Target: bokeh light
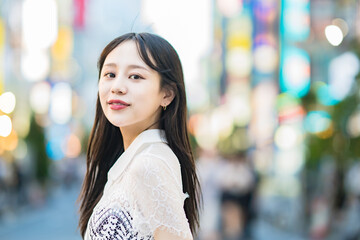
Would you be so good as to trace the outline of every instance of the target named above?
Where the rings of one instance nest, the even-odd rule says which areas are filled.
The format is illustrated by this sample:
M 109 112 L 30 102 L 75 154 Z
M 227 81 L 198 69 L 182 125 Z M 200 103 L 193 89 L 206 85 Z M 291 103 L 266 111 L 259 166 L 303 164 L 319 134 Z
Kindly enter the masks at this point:
M 307 94 L 310 88 L 310 58 L 308 54 L 303 50 L 293 47 L 284 49 L 283 56 L 283 66 L 281 70 L 280 83 L 281 90 L 284 92 L 288 92 L 296 96 L 301 97 Z
M 212 124 L 210 120 L 211 119 L 209 115 L 202 115 L 198 120 L 197 127 L 195 127 L 194 132 L 197 142 L 201 148 L 206 149 L 216 149 L 216 145 L 218 140 L 218 133 L 215 132 L 213 128 Z
M 300 130 L 293 126 L 289 125 L 283 125 L 279 127 L 278 128 L 275 133 L 275 142 L 276 144 L 279 148 L 284 150 L 293 148 L 301 142 L 301 134 Z
M 301 102 L 299 98 L 291 94 L 287 93 L 281 93 L 277 98 L 276 107 L 278 111 L 278 118 L 280 123 L 283 123 L 297 121 L 302 121 L 303 116 L 305 115 L 305 111 L 302 105 L 300 104 Z
M 216 2 L 219 9 L 222 14 L 227 17 L 233 17 L 237 14 L 239 14 L 242 9 L 242 1 L 244 0 L 217 0 Z
M 79 137 L 74 134 L 70 134 L 65 141 L 65 146 L 64 144 L 63 152 L 64 152 L 66 157 L 70 158 L 74 158 L 79 156 L 81 152 L 81 143 Z
M 354 88 L 355 84 L 356 84 L 355 79 L 359 71 L 360 67 L 359 59 L 354 54 L 349 52 L 345 52 L 331 60 L 329 66 L 329 77 L 328 84 L 320 81 L 313 84 L 316 94 L 318 101 L 322 104 L 326 106 L 331 106 L 337 104 L 348 96 Z
M 230 136 L 233 130 L 234 124 L 234 119 L 232 115 L 227 106 L 228 105 L 224 105 L 217 108 L 212 112 L 211 119 L 212 125 L 214 128 L 214 132 L 217 133 L 219 140 L 225 139 L 226 138 Z
M 340 28 L 341 27 L 339 27 L 335 25 L 330 25 L 325 28 L 325 35 L 330 44 L 334 46 L 339 46 L 343 40 L 343 34 Z
M 59 83 L 55 84 L 51 92 L 51 97 L 50 114 L 51 118 L 55 123 L 59 124 L 63 124 L 67 123 L 70 119 L 72 115 L 72 92 L 70 84 L 65 82 L 61 82 L 63 83 Z
M 242 48 L 238 47 L 230 50 L 227 56 L 226 65 L 227 68 L 229 72 L 230 73 L 237 77 L 245 77 L 249 75 L 252 69 L 252 59 L 251 52 Z
M 16 117 L 12 120 L 13 124 L 13 128 L 15 129 L 17 133 L 20 138 L 25 138 L 28 134 L 30 130 L 30 113 L 29 109 L 23 110 L 25 109 L 18 109 L 14 114 Z
M 46 135 L 47 142 L 46 147 L 46 152 L 50 159 L 57 161 L 62 159 L 65 157 L 65 153 L 67 146 L 67 139 L 70 134 L 70 129 L 68 125 L 64 124 L 53 124 L 48 127 L 47 137 Z
M 66 26 L 60 26 L 59 29 L 58 36 L 56 41 L 52 47 L 52 54 L 53 58 L 57 61 L 64 61 L 70 58 L 73 50 L 73 32 L 70 27 L 65 25 Z
M 254 0 L 254 6 L 255 10 L 254 12 L 257 18 L 261 20 L 261 21 L 268 22 L 268 23 L 274 21 L 277 15 L 278 0 Z
M 6 115 L 1 115 L 0 118 L 0 136 L 4 137 L 8 137 L 12 130 L 12 122 L 10 118 Z
M 251 49 L 252 41 L 251 35 L 253 31 L 253 28 L 252 23 L 250 17 L 248 14 L 244 14 L 239 17 L 235 18 L 231 21 L 229 23 L 226 30 L 227 30 L 228 34 L 229 34 L 226 43 L 227 48 L 230 50 L 237 47 L 242 48 L 246 50 L 250 50 Z
M 351 169 L 354 164 L 359 162 L 360 136 L 360 87 L 359 76 L 360 6 L 357 1 L 265 0 L 177 0 L 106 1 L 98 0 L 30 0 L 0 1 L 0 223 L 0 238 L 13 239 L 13 229 L 23 229 L 15 233 L 40 239 L 51 239 L 53 232 L 45 236 L 46 228 L 35 224 L 24 228 L 22 219 L 48 219 L 50 209 L 64 209 L 63 213 L 72 213 L 75 199 L 80 190 L 86 167 L 86 147 L 90 137 L 95 113 L 98 87 L 96 62 L 104 46 L 114 38 L 128 32 L 150 32 L 162 36 L 173 45 L 181 60 L 186 90 L 190 142 L 204 199 L 204 211 L 200 215 L 200 227 L 196 239 L 209 239 L 356 239 L 350 233 L 358 224 L 355 208 L 359 206 L 358 195 L 344 188 L 344 178 L 356 187 L 360 168 Z M 74 216 L 69 216 L 74 222 L 65 225 L 54 222 L 64 239 L 73 239 L 65 233 L 70 232 L 79 237 Z M 224 211 L 229 201 L 233 200 L 234 211 Z M 314 209 L 316 198 L 321 198 L 322 209 Z M 233 185 L 228 188 L 224 184 L 232 181 Z M 337 207 L 337 200 L 344 203 Z M 59 201 L 64 207 L 58 207 Z M 22 209 L 28 209 L 24 215 Z
M 24 52 L 21 61 L 21 70 L 22 72 L 24 77 L 29 81 L 34 82 L 42 80 L 44 80 L 48 74 L 50 69 L 50 61 L 48 53 L 44 50 L 39 50 L 35 51 L 33 50 L 29 50 Z
M 347 23 L 344 19 L 340 18 L 335 18 L 337 19 L 332 20 L 332 24 L 339 27 L 341 30 L 344 37 L 348 34 L 349 30 L 349 27 Z
M 8 114 L 12 112 L 15 108 L 16 103 L 16 99 L 15 95 L 11 92 L 6 92 L 1 95 L 0 96 L 0 110 L 5 113 Z
M 48 140 L 46 147 L 46 152 L 50 159 L 55 160 L 53 161 L 58 161 L 64 158 L 64 153 L 62 149 L 62 141 L 59 139 L 53 139 L 49 141 Z
M 254 49 L 254 66 L 256 70 L 262 73 L 270 73 L 274 71 L 277 67 L 278 66 L 277 57 L 278 57 L 276 49 L 270 45 L 269 45 L 264 44 L 259 46 Z
M 347 122 L 346 129 L 347 129 L 347 133 L 353 138 L 356 138 L 360 136 L 360 111 L 356 111 L 350 116 Z
M 289 40 L 296 41 L 304 41 L 309 36 L 310 32 L 310 0 L 282 0 L 283 16 L 282 20 L 283 24 L 283 33 Z
M 276 153 L 275 169 L 276 173 L 280 176 L 293 176 L 297 174 L 301 171 L 304 161 L 303 155 L 301 147 L 300 147 L 285 151 L 280 151 Z M 296 189 L 296 190 L 298 194 L 300 189 Z
M 50 83 L 43 81 L 37 83 L 33 85 L 30 91 L 30 104 L 35 113 L 42 114 L 44 114 L 48 112 L 49 107 L 50 103 L 51 89 Z
M 311 133 L 320 133 L 325 131 L 331 127 L 332 123 L 331 117 L 327 112 L 323 111 L 310 111 L 307 115 L 304 122 L 304 126 L 307 131 Z
M 278 90 L 276 84 L 270 81 L 266 81 L 259 84 L 253 89 L 252 98 L 252 105 L 251 110 L 252 114 L 250 126 L 252 134 L 254 137 L 257 145 L 261 146 L 268 143 L 273 137 L 274 130 L 277 124 L 277 118 L 275 113 L 276 99 L 278 94 Z
M 331 106 L 337 104 L 339 101 L 332 96 L 329 85 L 325 83 L 321 82 L 317 82 L 314 86 L 316 92 L 316 96 L 319 102 L 324 105 L 327 106 Z
M 23 2 L 22 15 L 22 32 L 23 42 L 24 46 L 28 49 L 45 49 L 51 46 L 55 41 L 57 37 L 58 28 L 57 27 L 57 6 L 55 0 L 26 0 Z
M 12 129 L 9 135 L 2 139 L 3 143 L 1 144 L 3 149 L 6 151 L 12 151 L 17 147 L 18 143 L 18 136 L 15 130 L 13 129 Z
M 347 97 L 353 87 L 355 80 L 355 78 L 359 71 L 360 67 L 359 60 L 355 54 L 351 52 L 345 52 L 335 58 L 330 62 L 329 69 L 329 83 L 330 93 L 335 100 L 340 101 Z

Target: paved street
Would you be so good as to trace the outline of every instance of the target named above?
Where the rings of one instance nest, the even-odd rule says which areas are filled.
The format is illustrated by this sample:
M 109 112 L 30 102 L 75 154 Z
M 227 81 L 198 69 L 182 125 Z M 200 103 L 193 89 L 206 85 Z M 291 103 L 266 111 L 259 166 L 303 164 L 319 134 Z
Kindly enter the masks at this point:
M 70 189 L 58 189 L 53 192 L 44 206 L 33 209 L 27 209 L 23 210 L 17 215 L 10 219 L 2 220 L 0 223 L 0 240 L 16 240 L 25 239 L 30 240 L 34 239 L 39 240 L 47 239 L 56 240 L 64 239 L 69 240 L 82 240 L 77 229 L 77 224 L 78 220 L 76 200 L 79 192 L 79 185 Z M 280 231 L 264 221 L 258 220 L 255 225 L 253 237 L 257 240 L 266 240 L 270 239 L 283 240 L 302 240 L 302 238 Z
M 81 238 L 77 228 L 77 224 L 78 220 L 76 200 L 79 192 L 79 188 L 78 186 L 71 189 L 57 189 L 49 198 L 45 205 L 36 209 L 29 209 L 29 208 L 22 210 L 17 216 L 0 221 L 0 240 L 19 240 L 21 239 L 34 240 L 50 239 L 53 240 L 63 239 L 70 240 L 80 240 Z

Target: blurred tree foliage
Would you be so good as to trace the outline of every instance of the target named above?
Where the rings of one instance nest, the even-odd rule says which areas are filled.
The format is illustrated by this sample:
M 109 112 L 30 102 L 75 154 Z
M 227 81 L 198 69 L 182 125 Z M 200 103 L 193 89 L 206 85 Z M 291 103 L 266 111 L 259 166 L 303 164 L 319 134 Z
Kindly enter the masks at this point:
M 349 96 L 334 106 L 324 106 L 317 102 L 314 87 L 310 90 L 309 94 L 302 99 L 303 105 L 307 112 L 314 110 L 323 110 L 327 112 L 331 115 L 333 125 L 330 130 L 331 132 L 326 136 L 319 134 L 308 134 L 306 138 L 307 154 L 306 156 L 305 171 L 309 176 L 313 173 L 318 173 L 321 162 L 329 156 L 334 160 L 335 166 L 335 179 L 334 186 L 333 207 L 340 210 L 343 206 L 346 195 L 344 187 L 344 178 L 347 170 L 354 161 L 359 161 L 360 155 L 360 136 L 356 137 L 351 137 L 347 129 L 348 121 L 351 115 L 357 111 L 359 111 L 360 103 L 360 74 L 358 73 L 355 83 Z M 348 49 L 348 50 L 354 52 L 360 60 L 360 49 L 359 42 L 355 38 Z M 307 185 L 311 185 L 319 179 L 307 179 Z M 316 176 L 318 174 L 312 174 Z
M 330 137 L 322 137 L 318 135 L 310 134 L 307 137 L 307 142 L 308 152 L 306 162 L 306 167 L 310 169 L 316 168 L 323 156 L 328 155 L 334 156 L 339 167 L 346 167 L 350 159 L 359 160 L 360 152 L 360 137 L 353 138 L 348 134 L 347 127 L 349 118 L 355 111 L 359 109 L 360 103 L 360 74 L 358 74 L 356 78 L 356 83 L 349 96 L 334 106 L 319 106 L 330 114 L 333 120 L 333 125 L 331 131 L 333 131 Z M 314 104 L 317 102 L 314 89 L 312 88 L 309 94 L 302 99 L 303 105 L 307 112 L 313 110 Z M 360 50 L 359 43 L 354 40 L 349 50 L 354 51 L 360 60 Z
M 31 119 L 29 135 L 25 138 L 31 151 L 31 156 L 34 163 L 34 170 L 35 176 L 37 181 L 43 185 L 45 185 L 46 181 L 49 177 L 49 171 L 50 161 L 47 155 L 46 150 L 46 145 L 45 138 L 44 129 L 36 123 L 34 115 L 32 115 Z

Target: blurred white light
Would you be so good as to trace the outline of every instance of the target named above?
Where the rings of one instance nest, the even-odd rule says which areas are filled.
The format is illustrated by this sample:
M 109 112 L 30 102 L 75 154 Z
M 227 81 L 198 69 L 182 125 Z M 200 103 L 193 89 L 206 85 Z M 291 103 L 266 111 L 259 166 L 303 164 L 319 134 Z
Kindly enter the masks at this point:
M 39 81 L 45 79 L 49 72 L 50 66 L 49 57 L 47 53 L 43 50 L 39 50 L 37 51 L 26 51 L 23 55 L 21 61 L 21 69 L 24 76 L 24 77 L 30 81 Z
M 298 142 L 300 136 L 299 129 L 298 131 L 295 127 L 284 125 L 282 126 L 281 126 L 276 130 L 275 137 L 275 142 L 277 146 L 281 149 L 290 149 L 294 147 Z
M 212 45 L 212 38 L 213 32 L 211 23 L 213 17 L 212 2 L 207 0 L 183 0 L 179 1 L 159 0 L 143 0 L 141 6 L 141 14 L 143 21 L 157 33 L 169 41 L 177 51 L 182 61 L 184 73 L 184 77 L 187 89 L 192 89 L 195 82 L 199 82 L 203 78 L 200 65 L 204 55 L 206 55 Z M 185 36 L 192 36 L 190 37 L 183 37 Z
M 48 110 L 50 102 L 50 98 L 51 88 L 49 83 L 45 82 L 39 82 L 34 85 L 31 90 L 30 95 L 30 104 L 35 113 L 42 114 L 44 114 L 48 112 Z
M 230 112 L 233 116 L 234 122 L 237 126 L 245 126 L 250 122 L 251 118 L 251 113 L 252 115 L 250 100 L 248 96 L 249 95 L 238 95 L 236 96 L 229 96 L 229 108 Z
M 233 128 L 233 117 L 230 112 L 228 108 L 224 105 L 217 108 L 215 108 L 211 116 L 211 126 L 215 134 L 224 139 L 231 135 Z
M 0 116 L 0 136 L 5 137 L 9 136 L 12 130 L 12 123 L 10 117 L 7 116 L 7 115 L 4 115 Z
M 251 73 L 252 67 L 252 63 L 251 52 L 245 49 L 237 47 L 230 50 L 227 56 L 226 62 L 226 66 L 229 72 L 235 76 L 238 77 L 246 77 Z
M 343 40 L 343 34 L 341 30 L 338 26 L 334 25 L 330 25 L 325 28 L 325 35 L 327 39 L 331 45 L 336 46 L 340 45 Z
M 250 127 L 257 142 L 257 144 L 266 143 L 267 140 L 272 138 L 276 124 L 276 117 L 274 113 L 275 106 L 278 93 L 278 86 L 272 81 L 264 81 L 259 84 L 254 88 L 252 94 L 252 110 L 253 112 L 251 118 L 252 124 L 251 122 Z
M 55 0 L 26 0 L 23 2 L 22 17 L 22 34 L 24 47 L 31 49 L 45 49 L 51 46 L 55 41 L 57 37 L 58 27 L 57 20 L 57 6 Z
M 57 83 L 53 88 L 51 94 L 51 99 L 50 116 L 52 120 L 56 123 L 60 124 L 64 124 L 68 122 L 70 120 L 72 112 L 72 90 L 69 84 L 67 83 Z
M 284 151 L 278 151 L 275 158 L 275 168 L 276 174 L 280 175 L 281 176 L 292 176 L 298 173 L 302 168 L 304 164 L 304 152 L 303 148 L 300 146 L 295 148 Z
M 269 45 L 262 44 L 254 50 L 254 65 L 256 69 L 260 72 L 265 73 L 270 73 L 274 71 L 276 69 L 277 65 L 277 52 L 275 48 Z
M 250 98 L 251 94 L 251 87 L 246 83 L 236 83 L 232 82 L 229 87 L 226 94 L 227 95 L 226 102 L 228 106 L 229 111 L 231 114 L 235 125 L 240 126 L 246 126 L 250 121 L 252 115 L 252 111 Z
M 337 100 L 340 101 L 346 97 L 350 92 L 353 86 L 356 76 L 360 69 L 360 65 L 359 60 L 355 54 L 351 52 L 346 52 L 335 58 L 330 62 L 329 69 L 329 85 L 331 96 Z
M 285 75 L 291 84 L 292 85 L 296 87 L 302 86 L 304 81 L 308 79 L 308 71 L 304 71 L 304 69 L 308 68 L 309 64 L 302 56 L 298 56 L 294 55 L 287 59 L 287 61 L 284 65 L 284 69 Z
M 0 110 L 5 113 L 9 114 L 10 113 L 14 110 L 16 104 L 16 100 L 15 95 L 11 92 L 4 92 L 0 97 Z
M 242 0 L 217 0 L 217 5 L 220 11 L 224 16 L 228 17 L 232 17 L 241 12 L 242 8 Z
M 194 128 L 194 133 L 196 140 L 201 148 L 206 149 L 215 149 L 218 140 L 218 136 L 214 129 L 213 128 L 211 121 L 211 116 L 202 116 L 199 120 L 198 126 L 195 130 Z

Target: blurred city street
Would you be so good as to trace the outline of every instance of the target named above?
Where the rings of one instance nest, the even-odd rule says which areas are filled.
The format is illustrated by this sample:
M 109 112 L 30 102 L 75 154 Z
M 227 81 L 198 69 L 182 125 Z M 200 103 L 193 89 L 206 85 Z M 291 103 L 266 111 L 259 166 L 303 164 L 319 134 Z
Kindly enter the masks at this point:
M 102 50 L 109 41 L 127 32 L 148 32 L 157 34 L 169 41 L 179 55 L 184 73 L 188 112 L 187 127 L 204 199 L 204 210 L 200 216 L 200 230 L 196 240 L 308 240 L 360 240 L 360 0 L 195 0 L 0 0 L 0 240 L 25 239 L 81 239 L 78 229 L 78 205 L 76 201 L 85 175 L 87 150 L 95 115 L 99 77 L 97 62 Z
M 80 190 L 80 184 L 77 183 L 70 187 L 56 187 L 43 205 L 35 207 L 26 207 L 17 212 L 13 215 L 9 213 L 0 220 L 0 240 L 20 240 L 25 239 L 32 240 L 45 239 L 58 240 L 62 239 L 71 240 L 78 240 L 82 239 L 77 228 L 78 220 L 76 200 Z M 259 240 L 305 240 L 310 238 L 303 236 L 299 236 L 302 234 L 294 234 L 275 226 L 263 217 L 259 217 L 253 224 L 252 229 L 252 237 L 248 239 Z M 339 234 L 334 233 L 326 239 L 333 240 L 342 239 Z M 206 208 L 207 213 L 216 215 L 216 209 Z M 279 209 L 272 209 L 275 211 Z
M 78 196 L 80 188 L 78 183 L 77 185 L 70 188 L 55 188 L 46 201 L 42 206 L 32 207 L 26 207 L 17 212 L 12 215 L 9 214 L 0 220 L 0 240 L 19 240 L 23 239 L 34 240 L 44 239 L 59 240 L 77 240 L 81 239 L 80 233 L 78 232 L 77 227 L 78 223 L 77 206 L 75 202 Z
M 80 234 L 77 229 L 78 220 L 77 209 L 75 202 L 80 189 L 78 184 L 70 188 L 55 188 L 53 193 L 51 193 L 44 205 L 33 208 L 27 208 L 23 209 L 13 216 L 8 216 L 0 222 L 0 240 L 20 240 L 24 239 L 31 240 L 47 239 L 56 240 L 64 239 L 69 240 L 81 240 Z M 254 235 L 252 239 L 257 240 L 266 240 L 270 239 L 283 240 L 300 240 L 305 239 L 275 228 L 265 221 L 259 220 L 254 225 L 253 229 Z M 214 209 L 207 209 L 207 211 L 211 211 Z

